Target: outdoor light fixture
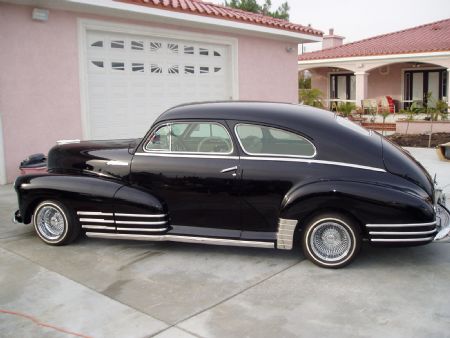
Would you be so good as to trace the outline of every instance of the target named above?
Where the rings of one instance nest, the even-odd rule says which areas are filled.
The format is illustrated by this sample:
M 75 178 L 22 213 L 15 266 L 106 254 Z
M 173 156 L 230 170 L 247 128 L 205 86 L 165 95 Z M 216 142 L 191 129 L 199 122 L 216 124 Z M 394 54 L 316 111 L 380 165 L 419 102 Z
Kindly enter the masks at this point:
M 44 22 L 48 21 L 49 15 L 49 10 L 46 9 L 34 8 L 32 12 L 32 19 L 36 21 L 40 21 Z
M 291 46 L 287 46 L 286 48 L 286 52 L 288 53 L 292 53 L 294 49 L 295 48 Z

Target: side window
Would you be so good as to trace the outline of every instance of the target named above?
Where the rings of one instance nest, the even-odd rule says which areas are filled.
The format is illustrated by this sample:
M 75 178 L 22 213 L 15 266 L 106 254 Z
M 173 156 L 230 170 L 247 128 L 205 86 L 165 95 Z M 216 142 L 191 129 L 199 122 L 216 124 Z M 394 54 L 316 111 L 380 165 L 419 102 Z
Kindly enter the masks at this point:
M 246 124 L 238 124 L 236 127 L 236 134 L 245 152 L 252 155 L 269 155 L 303 157 L 313 157 L 316 153 L 314 145 L 308 140 L 297 134 L 276 128 Z
M 144 147 L 146 151 L 166 151 L 170 150 L 170 143 L 169 138 L 170 126 L 165 125 L 159 128 L 151 134 L 148 141 Z
M 218 123 L 210 122 L 181 122 L 179 123 L 173 123 L 161 127 L 151 134 L 144 148 L 145 151 L 161 151 L 161 150 L 180 153 L 205 153 L 228 154 L 232 153 L 233 149 L 231 137 L 225 127 Z

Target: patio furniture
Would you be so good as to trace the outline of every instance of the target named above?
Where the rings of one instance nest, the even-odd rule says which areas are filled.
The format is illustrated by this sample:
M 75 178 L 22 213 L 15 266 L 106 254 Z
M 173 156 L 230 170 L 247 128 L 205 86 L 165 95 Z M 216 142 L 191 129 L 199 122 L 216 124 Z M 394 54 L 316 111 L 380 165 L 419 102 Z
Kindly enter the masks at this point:
M 373 114 L 378 112 L 378 108 L 377 101 L 376 99 L 364 99 L 363 101 L 362 99 L 362 104 L 363 112 L 367 114 Z

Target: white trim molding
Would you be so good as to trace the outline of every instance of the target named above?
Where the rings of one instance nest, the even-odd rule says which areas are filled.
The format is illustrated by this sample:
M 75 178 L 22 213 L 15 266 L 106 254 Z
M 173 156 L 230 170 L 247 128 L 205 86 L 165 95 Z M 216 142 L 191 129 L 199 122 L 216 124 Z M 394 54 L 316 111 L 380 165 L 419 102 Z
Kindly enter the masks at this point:
M 445 51 L 441 52 L 414 53 L 406 54 L 379 55 L 369 56 L 359 56 L 351 57 L 333 58 L 325 59 L 303 60 L 298 61 L 299 66 L 317 65 L 333 63 L 337 63 L 365 61 L 385 61 L 389 63 L 402 62 L 406 62 L 411 59 L 423 58 L 427 58 L 442 57 L 450 56 L 450 51 Z M 431 60 L 430 63 L 434 63 Z
M 125 24 L 109 21 L 105 21 L 85 19 L 78 19 L 78 47 L 80 92 L 81 112 L 81 118 L 83 139 L 89 139 L 91 136 L 88 115 L 89 114 L 87 74 L 87 31 L 96 31 L 148 36 L 181 40 L 190 40 L 198 42 L 210 43 L 223 45 L 229 48 L 230 52 L 230 68 L 231 82 L 230 80 L 232 100 L 239 100 L 238 53 L 238 39 L 236 38 L 218 35 L 206 34 L 144 26 L 129 24 Z

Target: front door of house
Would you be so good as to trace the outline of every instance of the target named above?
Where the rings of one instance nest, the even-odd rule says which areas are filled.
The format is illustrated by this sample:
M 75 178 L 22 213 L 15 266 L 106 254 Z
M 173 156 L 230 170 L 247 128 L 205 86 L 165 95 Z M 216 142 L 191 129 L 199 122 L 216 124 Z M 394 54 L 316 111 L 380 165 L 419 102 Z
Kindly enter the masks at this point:
M 404 95 L 405 99 L 405 108 L 408 108 L 413 102 L 417 102 L 419 105 L 431 107 L 435 105 L 437 100 L 441 100 L 442 98 L 447 96 L 447 90 L 446 86 L 447 80 L 447 74 L 446 70 L 437 69 L 435 70 L 423 70 L 405 71 L 405 86 L 404 84 L 405 91 Z

